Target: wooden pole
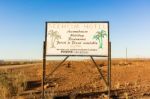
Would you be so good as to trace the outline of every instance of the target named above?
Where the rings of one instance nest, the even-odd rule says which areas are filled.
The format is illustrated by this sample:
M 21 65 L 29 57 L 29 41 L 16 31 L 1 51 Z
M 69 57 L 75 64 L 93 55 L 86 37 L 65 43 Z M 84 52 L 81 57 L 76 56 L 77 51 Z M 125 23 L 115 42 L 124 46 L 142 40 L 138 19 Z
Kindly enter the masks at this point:
M 45 40 L 43 43 L 43 65 L 42 72 L 43 70 L 42 75 L 42 99 L 46 98 L 44 96 L 45 90 L 44 89 L 45 79 L 45 75 L 46 61 L 46 51 Z
M 127 53 L 127 47 L 126 50 L 126 65 L 127 63 L 127 56 L 128 58 Z
M 111 93 L 111 42 L 109 42 L 108 52 L 109 50 L 108 55 L 108 93 L 109 99 L 110 99 Z

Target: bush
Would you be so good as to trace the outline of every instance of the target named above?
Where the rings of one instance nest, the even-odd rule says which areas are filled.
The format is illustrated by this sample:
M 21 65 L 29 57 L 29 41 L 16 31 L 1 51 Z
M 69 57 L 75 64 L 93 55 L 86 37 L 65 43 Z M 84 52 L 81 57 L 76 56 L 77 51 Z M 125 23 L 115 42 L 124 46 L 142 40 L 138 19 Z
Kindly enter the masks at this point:
M 25 76 L 24 72 L 20 72 L 16 74 L 14 73 L 0 73 L 0 97 L 4 97 L 1 99 L 8 99 L 8 97 L 13 97 L 11 96 L 16 95 L 25 90 L 26 88 L 27 77 Z
M 4 99 L 8 97 L 11 97 L 12 93 L 13 94 L 12 90 L 13 88 L 11 84 L 12 84 L 7 75 L 8 74 L 3 74 L 5 73 L 1 74 L 0 75 L 0 96 L 2 99 Z M 4 98 L 2 98 L 2 97 L 3 97 Z

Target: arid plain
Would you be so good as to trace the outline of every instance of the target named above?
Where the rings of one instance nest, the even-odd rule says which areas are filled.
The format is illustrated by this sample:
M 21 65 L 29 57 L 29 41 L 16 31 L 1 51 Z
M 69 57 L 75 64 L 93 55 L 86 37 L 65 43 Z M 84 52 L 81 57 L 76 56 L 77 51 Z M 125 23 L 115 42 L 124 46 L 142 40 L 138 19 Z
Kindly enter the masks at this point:
M 57 99 L 107 99 L 107 88 L 99 73 L 97 69 L 94 65 L 91 60 L 86 60 L 74 61 L 71 60 L 64 62 L 61 66 L 54 71 L 55 67 L 61 62 L 59 61 L 47 61 L 46 68 L 46 78 L 47 78 L 45 86 L 44 86 L 46 91 L 45 94 L 46 99 L 56 98 Z M 128 59 L 127 61 L 124 59 L 112 59 L 111 80 L 112 84 L 111 89 L 111 98 L 114 99 L 149 99 L 150 97 L 150 60 L 148 59 Z M 13 62 L 3 61 L 5 62 L 1 63 L 0 70 L 0 95 L 1 99 L 40 99 L 41 95 L 41 90 L 42 68 L 42 61 L 30 62 Z M 107 64 L 106 60 L 96 60 L 96 62 L 101 70 L 106 80 L 107 74 Z

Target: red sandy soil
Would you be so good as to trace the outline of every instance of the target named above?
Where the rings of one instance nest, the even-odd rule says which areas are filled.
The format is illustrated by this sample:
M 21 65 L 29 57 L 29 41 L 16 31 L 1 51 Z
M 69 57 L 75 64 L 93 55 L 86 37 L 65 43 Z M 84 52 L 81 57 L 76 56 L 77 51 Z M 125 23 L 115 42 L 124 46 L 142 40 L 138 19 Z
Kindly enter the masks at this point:
M 52 75 L 48 77 L 48 81 L 45 86 L 46 88 L 45 90 L 49 92 L 48 94 L 52 96 L 63 95 L 76 95 L 77 99 L 79 98 L 82 99 L 105 99 L 103 98 L 108 96 L 106 92 L 107 88 L 99 73 L 97 69 L 94 65 L 91 60 L 82 60 L 80 61 L 67 61 L 62 64 Z M 113 60 L 112 63 L 112 70 L 111 77 L 112 81 L 111 96 L 114 99 L 145 99 L 150 99 L 150 75 L 149 77 L 150 71 L 150 60 L 128 60 L 127 64 L 123 59 L 121 59 L 117 59 L 119 60 Z M 30 92 L 34 90 L 41 90 L 40 84 L 41 86 L 42 70 L 42 63 L 35 63 L 30 66 L 28 64 L 27 67 L 18 67 L 18 65 L 15 69 L 14 67 L 10 68 L 1 68 L 0 71 L 4 71 L 9 72 L 25 72 L 26 76 L 28 76 L 28 79 L 29 83 L 28 87 L 24 93 Z M 53 71 L 60 62 L 61 61 L 50 61 L 48 63 L 47 61 L 46 71 L 47 76 L 49 73 Z M 105 77 L 106 80 L 107 78 L 107 65 L 106 61 L 99 61 L 97 60 L 96 62 L 101 69 L 103 74 Z M 23 95 L 21 99 L 25 99 L 23 97 L 27 97 Z M 94 94 L 89 94 L 92 93 Z

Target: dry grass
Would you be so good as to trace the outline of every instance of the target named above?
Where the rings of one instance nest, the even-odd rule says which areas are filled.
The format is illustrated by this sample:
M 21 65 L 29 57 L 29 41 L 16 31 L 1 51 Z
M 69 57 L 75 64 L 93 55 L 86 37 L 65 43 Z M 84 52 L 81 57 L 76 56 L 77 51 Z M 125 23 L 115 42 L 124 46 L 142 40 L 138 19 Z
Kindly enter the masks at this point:
M 19 65 L 30 64 L 39 63 L 41 61 L 4 61 L 0 60 L 0 66 L 15 65 Z
M 49 79 L 50 82 L 47 84 L 48 86 L 46 90 L 50 89 L 50 92 L 46 94 L 47 99 L 51 99 L 54 95 L 57 95 L 54 93 L 60 92 L 67 91 L 72 93 L 70 97 L 75 97 L 78 93 L 83 94 L 88 92 L 92 93 L 96 91 L 105 91 L 106 87 L 102 80 L 96 68 L 92 62 L 88 60 L 84 60 L 86 61 L 69 61 L 71 62 L 66 61 L 61 67 L 57 69 Z M 149 73 L 150 69 L 149 64 L 150 66 L 150 61 L 148 60 L 130 60 L 126 63 L 125 64 L 125 60 L 121 60 L 117 59 L 112 61 L 112 89 L 116 92 L 116 96 L 118 97 L 122 97 L 126 99 L 129 99 L 129 97 L 134 98 L 131 96 L 142 97 L 141 92 L 144 98 L 145 96 L 143 95 L 149 95 L 150 89 L 150 80 Z M 0 80 L 0 91 L 4 94 L 1 94 L 1 97 L 5 97 L 2 99 L 9 99 L 6 97 L 14 97 L 14 94 L 18 95 L 23 92 L 27 92 L 31 90 L 37 90 L 41 89 L 40 86 L 39 82 L 35 82 L 41 80 L 42 68 L 42 64 L 33 63 L 33 65 L 29 67 L 25 68 L 26 67 L 21 67 L 16 69 L 12 68 L 6 69 L 0 69 L 0 75 L 1 73 Z M 97 61 L 99 60 L 96 61 L 99 67 L 102 68 L 102 72 L 106 79 L 107 73 L 107 66 L 106 60 Z M 56 65 L 59 64 L 59 61 L 52 61 L 47 62 L 47 69 L 46 74 L 48 74 L 52 71 L 53 71 Z M 28 96 L 17 96 L 21 98 L 26 97 L 27 97 L 35 99 L 39 99 L 40 94 L 35 94 L 33 93 Z M 26 89 L 28 80 L 29 81 L 34 81 L 29 88 Z M 97 97 L 103 97 L 101 95 Z M 119 92 L 117 91 L 115 90 L 119 90 Z M 89 96 L 92 97 L 94 96 Z
M 4 73 L 0 73 L 0 97 L 3 97 L 0 99 L 7 99 L 15 95 L 17 95 L 25 90 L 26 87 L 27 77 L 24 73 L 25 72 L 12 73 L 8 72 L 10 73 L 6 72 L 8 73 L 2 72 Z

